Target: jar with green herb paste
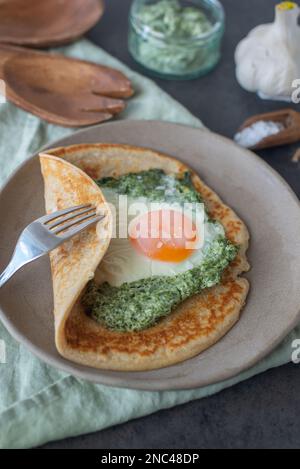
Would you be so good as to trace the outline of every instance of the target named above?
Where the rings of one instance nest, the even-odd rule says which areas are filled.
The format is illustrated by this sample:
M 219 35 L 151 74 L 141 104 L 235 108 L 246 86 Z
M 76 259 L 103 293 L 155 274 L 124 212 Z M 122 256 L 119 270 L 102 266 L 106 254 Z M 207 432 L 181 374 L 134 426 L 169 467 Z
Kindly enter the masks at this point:
M 134 59 L 148 71 L 159 77 L 173 79 L 193 79 L 208 72 L 219 62 L 221 41 L 224 31 L 224 10 L 218 0 L 134 0 L 131 8 L 129 22 L 129 50 Z

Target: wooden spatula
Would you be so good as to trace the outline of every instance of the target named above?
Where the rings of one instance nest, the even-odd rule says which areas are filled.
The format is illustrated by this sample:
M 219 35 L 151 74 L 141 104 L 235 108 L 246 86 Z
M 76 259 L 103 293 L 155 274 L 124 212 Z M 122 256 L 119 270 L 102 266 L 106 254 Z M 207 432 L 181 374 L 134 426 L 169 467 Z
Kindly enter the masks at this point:
M 96 24 L 103 14 L 104 8 L 103 0 L 0 0 L 0 42 L 5 43 L 35 47 L 46 47 L 64 44 L 74 40 L 82 35 Z
M 0 78 L 4 80 L 6 87 L 6 97 L 17 106 L 48 121 L 59 125 L 77 127 L 95 124 L 109 119 L 123 110 L 125 106 L 123 99 L 131 96 L 133 92 L 130 82 L 124 74 L 111 68 L 80 60 L 67 58 L 61 55 L 38 52 L 34 50 L 0 45 Z
M 279 122 L 285 126 L 283 130 L 274 135 L 269 136 L 263 139 L 258 143 L 250 148 L 255 149 L 261 149 L 284 145 L 294 143 L 300 141 L 300 113 L 295 111 L 291 109 L 284 109 L 277 111 L 256 115 L 246 120 L 240 128 L 239 131 L 243 130 L 244 128 L 249 127 L 256 122 L 261 121 L 266 121 Z

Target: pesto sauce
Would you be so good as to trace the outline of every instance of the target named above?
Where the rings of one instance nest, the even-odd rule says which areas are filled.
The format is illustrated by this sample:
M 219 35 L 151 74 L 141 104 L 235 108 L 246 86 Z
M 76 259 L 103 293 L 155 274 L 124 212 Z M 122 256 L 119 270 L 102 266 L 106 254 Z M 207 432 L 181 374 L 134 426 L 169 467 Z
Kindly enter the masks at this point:
M 205 47 L 205 40 L 196 39 L 202 36 L 212 30 L 213 24 L 202 10 L 195 6 L 183 6 L 176 0 L 163 0 L 150 4 L 141 5 L 136 13 L 134 22 L 139 25 L 144 25 L 143 33 L 137 36 L 133 35 L 130 41 L 137 57 L 140 62 L 147 67 L 160 73 L 172 74 L 173 73 L 182 75 L 202 68 L 205 64 L 209 62 L 212 54 L 212 47 Z
M 186 299 L 206 288 L 212 287 L 220 282 L 223 271 L 236 256 L 239 248 L 232 244 L 225 236 L 219 235 L 206 249 L 204 259 L 200 265 L 188 271 L 172 276 L 155 276 L 129 283 L 125 283 L 119 287 L 110 286 L 107 282 L 98 286 L 93 280 L 88 284 L 87 289 L 82 301 L 89 315 L 95 320 L 109 329 L 122 332 L 129 331 L 139 331 L 154 325 L 159 319 L 168 315 L 179 304 Z M 194 187 L 189 172 L 184 173 L 180 178 L 170 175 L 159 169 L 153 169 L 136 173 L 130 173 L 117 178 L 106 178 L 96 181 L 102 189 L 107 188 L 114 190 L 118 194 L 127 195 L 134 198 L 145 197 L 151 201 L 180 202 L 178 203 L 202 202 L 201 196 Z
M 146 24 L 150 29 L 165 36 L 165 37 L 179 39 L 190 39 L 201 35 L 207 32 L 211 29 L 212 25 L 205 13 L 195 6 L 181 6 L 178 0 L 162 0 L 153 4 L 144 5 L 139 9 L 138 17 L 142 23 Z

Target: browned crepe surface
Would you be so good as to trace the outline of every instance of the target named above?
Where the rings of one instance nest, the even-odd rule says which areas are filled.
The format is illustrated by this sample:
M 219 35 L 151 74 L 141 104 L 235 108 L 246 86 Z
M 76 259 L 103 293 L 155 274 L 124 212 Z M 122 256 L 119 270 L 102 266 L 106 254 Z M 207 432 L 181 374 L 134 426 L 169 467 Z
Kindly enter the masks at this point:
M 163 319 L 155 326 L 140 332 L 116 332 L 107 329 L 91 319 L 86 315 L 80 300 L 80 296 L 88 280 L 87 274 L 68 293 L 69 301 L 62 303 L 59 286 L 63 283 L 63 272 L 66 267 L 70 279 L 81 275 L 81 264 L 87 272 L 95 271 L 108 246 L 95 237 L 85 244 L 79 238 L 77 247 L 76 262 L 71 250 L 65 257 L 55 251 L 50 258 L 54 277 L 53 283 L 55 306 L 56 328 L 56 342 L 59 352 L 66 358 L 76 362 L 98 368 L 116 370 L 148 370 L 174 364 L 194 356 L 218 341 L 238 320 L 249 289 L 248 281 L 239 275 L 249 269 L 246 254 L 249 238 L 247 228 L 240 218 L 228 207 L 219 198 L 197 175 L 193 173 L 193 183 L 201 194 L 211 216 L 223 224 L 228 238 L 233 242 L 240 245 L 240 250 L 236 259 L 229 267 L 225 273 L 221 284 L 192 297 L 181 304 L 167 317 Z M 87 144 L 55 149 L 48 152 L 78 167 L 93 179 L 111 176 L 119 176 L 123 174 L 156 168 L 161 168 L 167 173 L 181 173 L 188 170 L 187 166 L 175 159 L 147 149 L 121 145 L 105 144 L 91 145 Z M 60 204 L 64 207 L 71 202 L 63 189 L 65 181 L 61 181 L 62 191 L 53 191 L 54 179 L 61 178 L 59 170 L 51 178 L 45 179 L 47 211 L 52 209 L 60 196 Z M 75 188 L 77 204 L 84 203 L 81 190 Z M 60 262 L 62 267 L 60 272 L 55 266 Z M 103 196 L 99 188 L 99 198 Z M 69 299 L 73 295 L 73 304 Z M 54 169 L 48 168 L 50 173 Z M 100 247 L 96 247 L 98 240 Z

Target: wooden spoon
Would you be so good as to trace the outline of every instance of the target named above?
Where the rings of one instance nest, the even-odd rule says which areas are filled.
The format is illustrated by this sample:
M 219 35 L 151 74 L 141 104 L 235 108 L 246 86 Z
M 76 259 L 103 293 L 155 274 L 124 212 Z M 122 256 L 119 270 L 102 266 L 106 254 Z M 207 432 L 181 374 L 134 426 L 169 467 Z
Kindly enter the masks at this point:
M 104 9 L 104 5 L 103 0 L 0 0 L 0 42 L 3 43 L 35 47 L 46 47 L 64 44 L 72 41 L 81 36 L 95 25 L 102 16 Z
M 74 127 L 90 125 L 107 120 L 124 109 L 125 103 L 121 98 L 130 97 L 133 93 L 130 81 L 120 72 L 111 68 L 80 60 L 68 58 L 58 54 L 50 54 L 28 49 L 0 45 L 0 77 L 6 84 L 6 98 L 19 107 L 55 124 Z
M 290 109 L 281 110 L 263 114 L 253 116 L 245 121 L 238 131 L 240 131 L 252 125 L 256 122 L 261 121 L 267 121 L 278 122 L 284 125 L 284 129 L 276 134 L 264 138 L 259 142 L 255 145 L 250 148 L 253 149 L 262 149 L 294 143 L 300 141 L 300 113 Z

